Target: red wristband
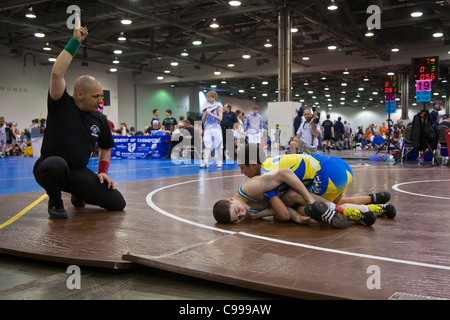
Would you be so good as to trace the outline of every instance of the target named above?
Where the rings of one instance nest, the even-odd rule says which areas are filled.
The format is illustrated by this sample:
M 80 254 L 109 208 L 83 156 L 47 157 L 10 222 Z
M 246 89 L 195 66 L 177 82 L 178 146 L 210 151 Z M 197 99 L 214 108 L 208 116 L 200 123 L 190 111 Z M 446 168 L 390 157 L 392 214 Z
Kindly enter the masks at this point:
M 107 161 L 100 161 L 98 167 L 98 173 L 106 173 L 107 175 L 109 167 L 109 162 Z

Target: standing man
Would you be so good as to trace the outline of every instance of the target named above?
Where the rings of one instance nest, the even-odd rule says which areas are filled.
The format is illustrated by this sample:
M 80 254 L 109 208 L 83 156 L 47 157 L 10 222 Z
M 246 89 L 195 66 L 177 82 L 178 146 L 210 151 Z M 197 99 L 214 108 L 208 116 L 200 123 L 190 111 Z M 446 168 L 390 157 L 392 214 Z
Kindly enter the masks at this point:
M 125 208 L 126 203 L 121 193 L 117 190 L 113 181 L 108 175 L 108 171 L 111 153 L 111 149 L 114 145 L 107 118 L 97 110 L 102 100 L 103 91 L 100 83 L 93 77 L 86 75 L 79 77 L 75 83 L 73 95 L 68 94 L 64 76 L 72 60 L 88 33 L 87 27 L 74 28 L 72 38 L 60 54 L 52 67 L 47 106 L 48 110 L 47 123 L 41 150 L 41 156 L 34 165 L 33 172 L 36 180 L 46 191 L 49 197 L 48 212 L 51 218 L 68 218 L 61 196 L 61 190 L 72 194 L 71 201 L 75 207 L 83 207 L 86 203 L 99 206 L 107 210 L 120 211 Z M 98 174 L 88 169 L 87 164 L 96 143 L 98 145 L 99 157 Z
M 343 123 L 341 122 L 342 118 L 340 117 L 338 117 L 338 119 L 334 125 L 334 132 L 336 145 L 336 149 L 340 151 L 342 150 L 342 144 L 344 140 L 345 128 Z
M 323 141 L 322 146 L 322 150 L 325 152 L 326 149 L 329 154 L 330 152 L 330 143 L 334 133 L 334 127 L 333 123 L 330 119 L 330 114 L 326 114 L 326 120 L 323 121 L 322 126 Z
M 178 124 L 178 123 L 176 119 L 172 117 L 172 111 L 169 109 L 168 108 L 165 112 L 166 118 L 162 121 L 162 125 L 166 131 L 169 131 L 170 136 L 175 129 Z
M 235 113 L 231 109 L 231 105 L 227 103 L 223 105 L 223 118 L 220 125 L 221 125 L 223 142 L 223 159 L 227 160 L 230 158 L 234 159 L 234 129 L 238 129 L 239 125 L 239 121 Z M 226 144 L 231 142 L 230 141 L 233 141 L 233 146 L 230 145 L 230 150 Z M 228 139 L 227 138 L 227 130 L 229 130 Z M 229 154 L 233 151 L 233 155 Z
M 305 117 L 305 122 L 300 125 L 295 138 L 290 143 L 290 153 L 294 154 L 298 151 L 298 152 L 311 153 L 317 153 L 318 139 L 320 132 L 320 128 L 319 119 L 313 116 L 310 110 L 306 109 L 303 114 L 304 119 Z

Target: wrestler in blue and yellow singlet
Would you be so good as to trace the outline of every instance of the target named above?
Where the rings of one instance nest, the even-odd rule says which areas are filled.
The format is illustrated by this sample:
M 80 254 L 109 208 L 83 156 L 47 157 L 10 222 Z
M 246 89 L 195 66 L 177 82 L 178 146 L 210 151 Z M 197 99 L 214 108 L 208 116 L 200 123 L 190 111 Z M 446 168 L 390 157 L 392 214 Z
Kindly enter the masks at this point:
M 290 168 L 304 184 L 307 188 L 309 192 L 323 197 L 331 201 L 344 194 L 348 186 L 351 184 L 353 175 L 350 167 L 346 162 L 339 158 L 320 154 L 286 154 L 280 156 L 267 158 L 261 166 L 261 174 L 284 168 Z M 290 187 L 283 183 L 277 189 L 277 191 L 282 191 Z

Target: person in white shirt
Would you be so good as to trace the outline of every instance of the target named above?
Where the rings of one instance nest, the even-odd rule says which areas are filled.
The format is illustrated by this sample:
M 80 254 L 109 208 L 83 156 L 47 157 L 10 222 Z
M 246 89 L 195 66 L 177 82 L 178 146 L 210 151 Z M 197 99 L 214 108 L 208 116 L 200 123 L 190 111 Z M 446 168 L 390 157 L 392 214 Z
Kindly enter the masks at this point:
M 259 113 L 259 108 L 256 104 L 252 108 L 252 113 L 247 116 L 247 117 L 244 124 L 244 130 L 247 135 L 248 139 L 248 143 L 252 143 L 259 144 L 261 143 L 262 132 L 263 128 L 263 119 Z
M 296 133 L 296 136 L 290 144 L 290 154 L 295 154 L 298 150 L 298 152 L 311 153 L 318 153 L 317 149 L 318 143 L 318 139 L 320 131 L 320 126 L 318 118 L 314 117 L 309 109 L 304 111 L 303 116 L 305 118 L 305 122 L 302 123 Z

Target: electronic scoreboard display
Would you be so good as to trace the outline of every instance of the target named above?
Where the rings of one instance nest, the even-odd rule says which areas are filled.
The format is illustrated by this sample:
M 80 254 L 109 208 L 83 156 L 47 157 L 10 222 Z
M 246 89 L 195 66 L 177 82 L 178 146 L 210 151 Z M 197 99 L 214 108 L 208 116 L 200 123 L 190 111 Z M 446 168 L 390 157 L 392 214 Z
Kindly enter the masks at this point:
M 389 75 L 384 78 L 381 85 L 381 92 L 384 94 L 397 94 L 398 83 L 397 79 L 397 75 Z
M 423 80 L 427 80 L 434 81 L 438 80 L 439 74 L 439 56 L 430 56 L 432 57 L 413 58 L 411 63 L 412 69 L 413 79 L 414 81 Z

